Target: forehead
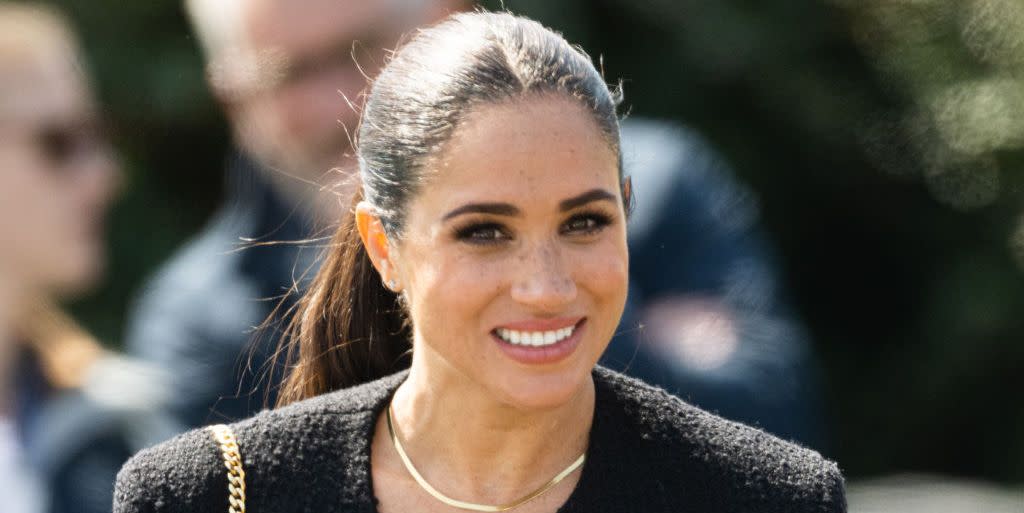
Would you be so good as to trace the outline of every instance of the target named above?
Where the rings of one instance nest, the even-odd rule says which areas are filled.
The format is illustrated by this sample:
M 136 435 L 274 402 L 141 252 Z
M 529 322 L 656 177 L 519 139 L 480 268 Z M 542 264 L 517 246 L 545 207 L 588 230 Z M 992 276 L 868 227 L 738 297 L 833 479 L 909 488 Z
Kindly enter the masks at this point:
M 551 204 L 595 187 L 604 187 L 614 194 L 618 188 L 618 157 L 590 113 L 571 99 L 555 96 L 543 96 L 475 108 L 466 116 L 442 151 L 424 188 L 422 196 L 447 204 L 469 201 L 511 201 L 519 203 Z
M 294 52 L 318 50 L 327 42 L 366 37 L 396 24 L 397 14 L 404 13 L 408 6 L 420 4 L 423 0 L 249 0 L 243 12 L 243 28 L 250 43 L 257 48 L 275 47 Z
M 12 119 L 47 119 L 71 117 L 92 109 L 92 100 L 80 63 L 76 61 L 77 57 L 59 52 L 52 52 L 45 54 L 40 54 L 34 60 L 19 63 L 15 66 L 4 67 L 4 76 L 0 81 L 0 115 Z

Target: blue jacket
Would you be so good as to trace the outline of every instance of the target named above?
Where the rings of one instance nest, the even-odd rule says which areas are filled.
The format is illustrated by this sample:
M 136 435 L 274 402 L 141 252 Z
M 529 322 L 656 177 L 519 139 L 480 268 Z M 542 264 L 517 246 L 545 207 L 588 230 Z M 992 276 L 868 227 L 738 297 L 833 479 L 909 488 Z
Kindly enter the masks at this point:
M 315 274 L 316 243 L 299 243 L 314 233 L 308 216 L 281 200 L 249 158 L 238 156 L 229 164 L 226 202 L 201 233 L 176 254 L 145 287 L 129 318 L 126 339 L 128 353 L 172 371 L 169 411 L 186 427 L 244 418 L 274 402 L 273 384 L 280 380 L 280 370 L 271 357 L 277 346 L 281 329 L 279 318 L 265 329 L 259 329 L 277 306 L 284 312 L 295 300 L 295 294 L 287 294 L 293 285 Z
M 106 513 L 110 511 L 114 479 L 121 464 L 137 450 L 171 435 L 171 422 L 145 405 L 160 401 L 151 401 L 145 389 L 150 381 L 143 376 L 141 387 L 133 386 L 131 372 L 115 377 L 119 382 L 105 382 L 104 369 L 126 369 L 123 365 L 113 363 L 114 358 L 101 358 L 91 371 L 96 375 L 81 389 L 56 390 L 46 381 L 33 354 L 25 350 L 20 357 L 16 387 L 17 404 L 15 416 L 28 465 L 41 478 L 50 513 Z
M 640 119 L 622 123 L 622 151 L 625 171 L 632 179 L 636 205 L 630 221 L 629 236 L 631 289 L 627 310 L 618 334 L 601 363 L 662 387 L 700 407 L 818 449 L 826 444 L 817 369 L 804 327 L 789 303 L 774 251 L 760 227 L 758 198 L 735 178 L 727 163 L 698 134 L 678 124 Z M 656 307 L 668 311 L 680 304 L 712 306 L 711 325 L 720 315 L 722 327 L 713 325 L 675 339 L 652 328 L 650 314 Z M 736 346 L 720 355 L 713 339 L 703 343 L 685 338 L 722 336 L 723 327 Z M 671 350 L 686 342 L 695 346 L 694 357 L 703 349 L 712 353 L 713 361 L 688 358 L 687 351 Z

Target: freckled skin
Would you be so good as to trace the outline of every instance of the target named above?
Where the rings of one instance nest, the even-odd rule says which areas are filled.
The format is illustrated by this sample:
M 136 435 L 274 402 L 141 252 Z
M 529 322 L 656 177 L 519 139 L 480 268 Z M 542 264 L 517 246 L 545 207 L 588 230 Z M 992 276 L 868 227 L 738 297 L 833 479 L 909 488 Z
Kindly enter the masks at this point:
M 414 330 L 414 358 L 443 380 L 470 383 L 501 403 L 521 409 L 551 408 L 567 403 L 589 384 L 590 372 L 611 339 L 624 308 L 628 281 L 628 254 L 616 156 L 590 115 L 570 99 L 543 95 L 508 104 L 483 106 L 468 114 L 434 166 L 435 173 L 409 204 L 403 238 L 393 243 L 390 261 L 409 301 Z M 489 333 L 502 324 L 532 319 L 585 316 L 581 345 L 567 358 L 552 364 L 522 364 L 505 355 Z M 509 237 L 494 245 L 480 246 L 458 239 L 455 234 L 464 224 L 500 223 Z M 506 202 L 522 211 L 519 217 L 472 213 L 442 222 L 443 215 L 465 203 Z M 610 225 L 587 235 L 563 232 L 571 216 L 595 210 L 611 218 Z M 616 200 L 596 201 L 567 213 L 559 210 L 560 201 L 599 188 L 614 194 Z

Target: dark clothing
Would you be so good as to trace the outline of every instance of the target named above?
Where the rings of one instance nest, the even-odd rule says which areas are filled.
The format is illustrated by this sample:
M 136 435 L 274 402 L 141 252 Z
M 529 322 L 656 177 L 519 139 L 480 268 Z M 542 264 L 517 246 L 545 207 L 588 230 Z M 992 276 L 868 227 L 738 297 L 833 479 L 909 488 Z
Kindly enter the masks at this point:
M 687 404 L 661 390 L 599 367 L 594 372 L 596 403 L 587 456 L 579 483 L 560 512 L 786 513 L 846 511 L 843 479 L 838 468 L 815 452 L 778 439 L 758 430 L 717 417 Z M 306 511 L 371 513 L 377 509 L 370 478 L 371 442 L 376 421 L 406 373 L 400 373 L 357 387 L 319 396 L 278 410 L 268 411 L 233 426 L 239 442 L 246 478 L 247 510 L 281 513 Z M 227 510 L 227 477 L 218 447 L 208 430 L 195 430 L 138 454 L 119 472 L 113 513 L 173 512 L 218 512 Z
M 33 352 L 23 351 L 19 359 L 16 390 L 18 430 L 29 464 L 42 481 L 48 500 L 48 513 L 109 513 L 117 468 L 138 449 L 168 435 L 167 431 L 160 432 L 159 427 L 148 433 L 152 437 L 132 436 L 147 424 L 140 419 L 153 417 L 152 412 L 118 407 L 90 397 L 84 390 L 56 390 L 46 381 Z
M 35 353 L 28 350 L 21 350 L 17 352 L 14 380 L 14 417 L 16 421 L 18 434 L 24 444 L 29 445 L 34 441 L 33 424 L 45 405 L 55 393 L 55 391 L 43 374 L 39 361 Z M 26 345 L 19 342 L 19 346 Z
M 629 222 L 630 290 L 626 314 L 601 364 L 661 387 L 695 405 L 733 420 L 760 427 L 774 434 L 820 450 L 826 446 L 816 363 L 799 317 L 791 308 L 772 247 L 762 232 L 757 196 L 737 180 L 729 166 L 701 136 L 679 124 L 644 119 L 629 119 L 621 127 L 623 165 L 633 184 L 636 205 Z M 645 316 L 652 306 L 675 300 L 705 301 L 717 306 L 736 337 L 736 347 L 728 357 L 714 366 L 704 366 L 672 349 L 686 341 L 666 337 L 660 340 Z
M 226 202 L 200 235 L 189 243 L 146 287 L 127 328 L 126 349 L 130 355 L 167 372 L 163 379 L 142 384 L 130 392 L 151 395 L 155 398 L 146 404 L 154 410 L 146 413 L 117 411 L 85 400 L 68 399 L 63 414 L 51 420 L 51 426 L 72 425 L 75 431 L 58 436 L 57 449 L 74 442 L 73 452 L 64 454 L 43 445 L 38 452 L 48 455 L 44 462 L 47 480 L 54 483 L 54 513 L 109 513 L 115 473 L 137 449 L 199 425 L 245 418 L 273 401 L 274 362 L 271 356 L 278 342 L 280 318 L 272 319 L 264 331 L 258 330 L 294 282 L 301 282 L 316 250 L 298 242 L 309 237 L 312 224 L 303 212 L 291 209 L 279 198 L 250 160 L 235 156 L 229 165 Z M 294 304 L 294 294 L 280 304 L 281 312 Z
M 140 447 L 131 439 L 134 424 L 142 424 L 139 417 L 108 409 L 77 393 L 70 393 L 48 405 L 48 414 L 39 420 L 48 424 L 39 426 L 33 445 L 27 448 L 48 489 L 50 513 L 104 513 L 109 511 L 116 469 Z
M 279 340 L 281 316 L 271 319 L 269 328 L 258 329 L 284 298 L 279 311 L 286 311 L 297 297 L 287 293 L 293 285 L 313 276 L 317 245 L 304 241 L 313 233 L 312 222 L 302 209 L 289 207 L 267 182 L 266 177 L 251 160 L 237 156 L 229 166 L 226 203 L 198 237 L 188 243 L 147 285 L 130 318 L 126 340 L 128 353 L 172 372 L 170 404 L 164 406 L 184 428 L 245 418 L 274 401 L 272 384 L 280 378 L 280 370 L 271 358 Z

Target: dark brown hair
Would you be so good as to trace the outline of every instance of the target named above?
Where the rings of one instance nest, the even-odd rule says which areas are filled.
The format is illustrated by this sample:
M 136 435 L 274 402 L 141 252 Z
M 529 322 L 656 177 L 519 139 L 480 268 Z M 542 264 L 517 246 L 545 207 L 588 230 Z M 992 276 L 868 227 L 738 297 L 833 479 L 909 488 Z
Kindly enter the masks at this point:
M 462 118 L 476 106 L 514 101 L 536 94 L 559 94 L 575 100 L 589 112 L 619 159 L 619 180 L 623 183 L 616 104 L 618 100 L 584 51 L 572 46 L 560 35 L 531 20 L 505 13 L 474 12 L 454 15 L 442 23 L 418 32 L 391 60 L 374 83 L 364 108 L 356 144 L 361 185 L 353 200 L 353 211 L 346 215 L 334 237 L 321 268 L 298 305 L 285 335 L 288 366 L 278 401 L 279 406 L 333 390 L 377 379 L 406 366 L 411 349 L 410 327 L 398 296 L 384 287 L 363 246 L 355 223 L 354 206 L 364 200 L 375 208 L 390 239 L 396 240 L 402 236 L 405 207 L 427 177 L 428 159 L 441 151 Z

